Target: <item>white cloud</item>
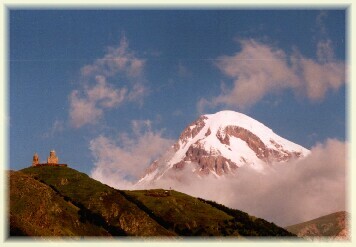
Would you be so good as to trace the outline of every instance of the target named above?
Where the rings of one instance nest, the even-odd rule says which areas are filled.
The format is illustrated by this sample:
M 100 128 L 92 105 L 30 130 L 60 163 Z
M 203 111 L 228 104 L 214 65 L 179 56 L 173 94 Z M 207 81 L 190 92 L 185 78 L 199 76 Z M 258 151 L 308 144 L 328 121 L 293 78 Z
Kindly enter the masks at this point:
M 81 70 L 81 75 L 84 77 L 95 75 L 102 75 L 108 77 L 112 76 L 120 72 L 125 73 L 128 77 L 133 78 L 141 76 L 145 65 L 145 60 L 137 57 L 133 51 L 129 50 L 129 43 L 126 37 L 124 35 L 118 47 L 109 47 L 104 57 L 98 59 L 92 64 L 84 66 Z
M 209 101 L 205 98 L 202 98 L 198 101 L 197 106 L 197 110 L 198 114 L 204 114 L 205 109 L 208 107 L 213 107 L 214 105 L 213 103 Z
M 224 56 L 219 58 L 216 64 L 221 71 L 226 75 L 234 79 L 234 84 L 232 90 L 227 90 L 213 100 L 214 104 L 219 104 L 236 105 L 243 107 L 251 105 L 262 99 L 267 93 L 274 92 L 278 90 L 282 90 L 288 88 L 296 88 L 298 85 L 298 79 L 286 62 L 287 56 L 282 50 L 274 48 L 270 46 L 259 43 L 253 40 L 241 41 L 242 51 L 232 56 Z
M 162 180 L 153 187 L 172 188 L 195 196 L 213 200 L 275 223 L 281 226 L 285 226 L 302 222 L 324 215 L 341 210 L 345 210 L 346 204 L 346 147 L 345 143 L 333 139 L 329 139 L 323 144 L 318 144 L 311 149 L 311 154 L 302 160 L 266 167 L 266 172 L 262 173 L 258 173 L 247 166 L 238 169 L 238 173 L 237 177 L 232 179 L 228 177 L 218 179 L 211 177 L 201 179 L 197 179 L 193 173 L 188 169 L 174 173 L 175 180 L 170 179 Z
M 211 100 L 201 99 L 197 106 L 200 111 L 207 106 L 214 107 L 218 105 L 222 105 L 235 106 L 241 108 L 245 108 L 253 105 L 269 94 L 274 94 L 284 90 L 292 90 L 298 95 L 304 95 L 311 100 L 322 100 L 328 90 L 337 90 L 341 85 L 345 83 L 345 67 L 344 62 L 333 60 L 333 51 L 331 42 L 329 40 L 318 43 L 317 51 L 318 61 L 303 57 L 300 53 L 296 52 L 289 56 L 282 50 L 278 48 L 252 40 L 240 40 L 241 51 L 230 56 L 222 56 L 217 59 L 216 65 L 221 71 L 225 75 L 233 80 L 233 84 L 231 88 L 223 87 L 220 94 Z
M 137 57 L 134 52 L 129 49 L 129 44 L 127 38 L 123 37 L 120 42 L 120 44 L 117 48 L 113 47 L 109 47 L 107 52 L 103 57 L 96 60 L 91 64 L 84 66 L 81 70 L 81 79 L 83 83 L 80 88 L 72 91 L 69 97 L 70 105 L 69 115 L 72 126 L 78 128 L 88 124 L 95 124 L 103 115 L 106 110 L 118 107 L 124 102 L 137 102 L 142 104 L 144 96 L 148 91 L 144 84 L 142 79 L 145 60 Z M 112 78 L 118 75 L 124 75 L 127 79 L 128 83 L 121 83 L 121 87 L 117 85 L 117 78 L 114 84 L 107 81 Z
M 105 77 L 101 76 L 97 76 L 96 80 L 97 84 L 91 87 L 86 87 L 83 91 L 76 90 L 72 91 L 69 97 L 70 103 L 70 117 L 72 126 L 77 128 L 90 123 L 96 123 L 97 120 L 101 118 L 105 109 L 109 109 L 117 106 L 124 101 L 127 94 L 127 88 L 117 88 L 107 83 Z
M 148 88 L 147 90 L 146 86 L 141 83 L 135 83 L 132 87 L 128 94 L 128 95 L 127 99 L 132 102 L 136 102 L 142 104 L 143 102 L 143 98 L 148 92 Z
M 42 137 L 47 138 L 54 137 L 55 135 L 56 134 L 61 132 L 64 131 L 64 121 L 59 120 L 55 120 L 50 129 L 42 135 Z
M 173 142 L 173 140 L 163 137 L 163 131 L 152 131 L 151 126 L 152 122 L 149 120 L 133 120 L 131 125 L 134 136 L 130 136 L 126 133 L 122 134 L 116 139 L 103 136 L 100 136 L 94 139 L 90 143 L 90 150 L 95 158 L 94 162 L 95 166 L 91 173 L 92 177 L 106 184 L 122 189 L 128 189 L 132 188 L 134 182 L 142 176 L 145 170 L 155 158 L 159 157 Z
M 133 120 L 131 121 L 131 125 L 133 133 L 137 136 L 141 135 L 146 132 L 152 132 L 151 129 L 152 125 L 152 121 L 148 119 L 146 120 Z
M 332 45 L 332 41 L 328 39 L 329 40 L 326 40 L 318 42 L 317 47 L 317 57 L 319 62 L 327 62 L 332 60 L 333 58 L 334 60 L 334 53 Z
M 307 97 L 312 100 L 322 100 L 328 90 L 337 90 L 341 85 L 345 83 L 345 68 L 343 63 L 339 62 L 331 62 L 323 64 L 320 64 L 310 59 L 300 59 L 299 63 L 303 70 L 303 78 L 304 86 L 303 88 L 306 93 Z

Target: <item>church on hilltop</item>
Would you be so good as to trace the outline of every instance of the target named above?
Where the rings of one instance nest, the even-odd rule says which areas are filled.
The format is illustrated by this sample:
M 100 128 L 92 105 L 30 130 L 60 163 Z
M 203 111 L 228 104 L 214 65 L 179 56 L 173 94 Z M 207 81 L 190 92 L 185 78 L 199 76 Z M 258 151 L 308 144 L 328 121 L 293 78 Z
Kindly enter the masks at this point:
M 59 159 L 56 154 L 55 150 L 51 150 L 50 153 L 50 154 L 47 159 L 47 163 L 40 163 L 39 155 L 36 152 L 33 157 L 32 166 L 56 166 L 67 167 L 67 164 L 59 164 Z

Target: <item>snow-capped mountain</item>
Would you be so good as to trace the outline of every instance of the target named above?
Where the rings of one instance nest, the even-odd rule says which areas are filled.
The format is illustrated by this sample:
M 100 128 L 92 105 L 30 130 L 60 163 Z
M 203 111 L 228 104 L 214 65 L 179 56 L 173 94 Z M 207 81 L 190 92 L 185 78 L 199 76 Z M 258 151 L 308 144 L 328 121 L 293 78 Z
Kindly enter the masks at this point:
M 154 181 L 159 179 L 169 172 L 185 168 L 189 168 L 194 173 L 201 177 L 205 175 L 212 174 L 218 177 L 228 174 L 236 174 L 238 168 L 247 164 L 258 171 L 263 171 L 264 167 L 271 164 L 284 162 L 294 158 L 302 158 L 309 154 L 310 151 L 275 134 L 272 130 L 261 123 L 246 115 L 232 111 L 221 111 L 214 114 L 202 115 L 185 129 L 180 136 L 178 141 L 160 158 L 152 163 L 138 183 L 139 184 Z

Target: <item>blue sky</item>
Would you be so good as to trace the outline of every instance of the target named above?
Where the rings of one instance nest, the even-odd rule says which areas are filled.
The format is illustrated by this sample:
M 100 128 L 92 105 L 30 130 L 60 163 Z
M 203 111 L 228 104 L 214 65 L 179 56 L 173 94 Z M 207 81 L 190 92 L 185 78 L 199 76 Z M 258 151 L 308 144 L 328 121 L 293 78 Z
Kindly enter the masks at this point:
M 22 10 L 16 9 L 9 12 L 9 45 L 10 167 L 16 170 L 30 165 L 34 151 L 38 153 L 44 162 L 51 149 L 55 149 L 61 161 L 80 171 L 90 174 L 95 167 L 119 165 L 123 179 L 133 180 L 139 177 L 145 167 L 174 141 L 185 127 L 203 113 L 212 113 L 226 109 L 242 112 L 265 124 L 279 135 L 308 148 L 329 138 L 345 141 L 346 107 L 345 61 L 346 23 L 345 10 L 100 10 Z

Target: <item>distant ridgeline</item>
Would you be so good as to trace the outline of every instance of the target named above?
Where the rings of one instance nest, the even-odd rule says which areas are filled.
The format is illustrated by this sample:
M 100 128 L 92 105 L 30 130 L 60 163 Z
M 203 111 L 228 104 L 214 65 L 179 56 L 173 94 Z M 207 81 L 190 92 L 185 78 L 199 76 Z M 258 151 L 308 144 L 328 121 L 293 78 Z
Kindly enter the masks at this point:
M 56 155 L 56 154 L 55 150 L 51 150 L 50 153 L 49 157 L 47 159 L 47 163 L 40 163 L 38 154 L 36 152 L 33 157 L 32 166 L 57 166 L 66 167 L 69 165 L 65 164 L 60 164 L 58 163 L 59 159 Z

